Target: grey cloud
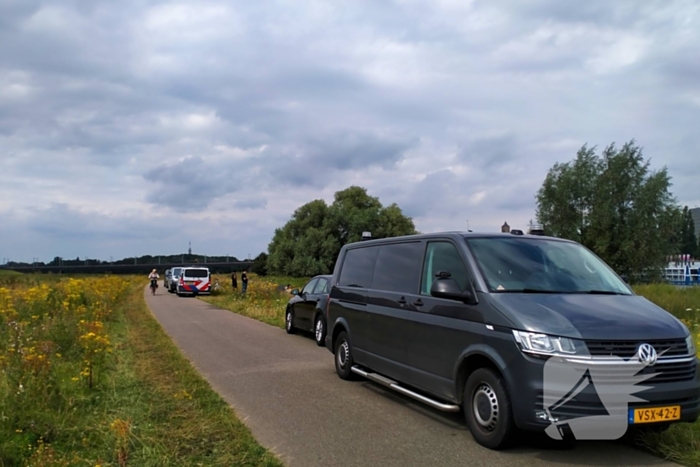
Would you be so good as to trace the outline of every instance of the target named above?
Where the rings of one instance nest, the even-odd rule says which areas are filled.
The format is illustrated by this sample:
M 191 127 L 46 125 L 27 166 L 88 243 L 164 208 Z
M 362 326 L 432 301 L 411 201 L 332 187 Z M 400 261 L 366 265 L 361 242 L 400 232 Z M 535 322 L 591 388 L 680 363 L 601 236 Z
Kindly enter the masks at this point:
M 257 161 L 268 186 L 272 187 L 281 185 L 310 187 L 321 189 L 328 185 L 333 174 L 351 170 L 364 170 L 375 167 L 391 168 L 402 159 L 406 151 L 416 146 L 417 142 L 408 138 L 380 135 L 367 131 L 335 131 L 319 136 L 308 136 L 298 144 L 283 148 L 271 147 L 269 151 Z
M 260 198 L 248 198 L 244 199 L 236 200 L 233 204 L 235 207 L 245 209 L 264 209 L 267 205 L 267 200 Z
M 316 167 L 323 167 L 341 170 L 367 168 L 376 166 L 389 168 L 396 164 L 407 150 L 418 145 L 416 140 L 403 139 L 388 137 L 381 137 L 369 132 L 338 132 L 337 134 L 321 138 L 310 137 L 304 145 L 307 149 L 309 162 Z
M 512 134 L 478 139 L 468 142 L 461 146 L 458 155 L 460 161 L 470 166 L 475 166 L 487 170 L 492 170 L 516 160 L 518 153 L 517 142 L 516 137 Z
M 458 209 L 457 207 L 458 203 L 456 194 L 460 192 L 462 187 L 457 176 L 449 168 L 428 174 L 425 178 L 413 186 L 409 191 L 404 193 L 404 199 L 398 204 L 407 216 L 412 217 L 428 217 L 439 212 L 443 215 L 446 211 L 453 212 Z
M 164 205 L 181 212 L 201 211 L 206 210 L 214 199 L 229 193 L 233 193 L 243 188 L 242 184 L 246 179 L 246 172 L 242 172 L 239 167 L 224 163 L 214 164 L 206 162 L 201 156 L 191 156 L 171 165 L 163 165 L 155 168 L 144 174 L 144 178 L 159 185 L 148 197 L 149 202 Z
M 164 237 L 172 226 L 171 222 L 150 225 L 142 219 L 136 218 L 113 217 L 93 212 L 83 213 L 63 203 L 56 203 L 44 208 L 31 210 L 29 218 L 25 225 L 27 229 L 37 234 L 65 241 L 69 239 L 76 242 L 107 241 L 141 241 L 151 237 Z

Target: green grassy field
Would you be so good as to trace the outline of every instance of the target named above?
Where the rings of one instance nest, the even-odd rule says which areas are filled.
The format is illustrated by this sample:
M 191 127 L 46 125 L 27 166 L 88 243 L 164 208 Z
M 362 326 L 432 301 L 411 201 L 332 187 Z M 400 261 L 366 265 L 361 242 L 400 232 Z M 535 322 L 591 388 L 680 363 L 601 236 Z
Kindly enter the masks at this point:
M 182 355 L 149 312 L 143 298 L 144 279 L 121 276 L 74 280 L 63 277 L 25 276 L 16 281 L 0 282 L 0 411 L 0 466 L 262 466 L 282 466 L 277 459 L 257 443 L 243 423 Z
M 240 277 L 237 291 L 233 292 L 230 277 L 226 275 L 214 275 L 213 279 L 218 280 L 221 286 L 221 292 L 206 296 L 199 297 L 200 299 L 221 308 L 235 312 L 284 329 L 284 315 L 290 294 L 279 290 L 289 283 L 293 287 L 301 288 L 309 279 L 272 276 L 262 277 L 250 273 L 248 287 L 245 297 L 241 293 Z

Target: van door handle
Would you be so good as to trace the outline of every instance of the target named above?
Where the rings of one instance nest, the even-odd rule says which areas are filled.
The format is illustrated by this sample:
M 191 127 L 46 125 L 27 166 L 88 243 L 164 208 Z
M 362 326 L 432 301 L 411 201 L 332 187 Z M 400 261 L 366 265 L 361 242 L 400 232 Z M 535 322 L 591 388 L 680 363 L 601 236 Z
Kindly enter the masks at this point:
M 407 302 L 405 298 L 406 297 L 401 297 L 397 302 L 401 305 L 405 305 Z
M 414 302 L 413 303 L 414 306 L 423 306 L 424 304 L 421 299 L 419 299 Z

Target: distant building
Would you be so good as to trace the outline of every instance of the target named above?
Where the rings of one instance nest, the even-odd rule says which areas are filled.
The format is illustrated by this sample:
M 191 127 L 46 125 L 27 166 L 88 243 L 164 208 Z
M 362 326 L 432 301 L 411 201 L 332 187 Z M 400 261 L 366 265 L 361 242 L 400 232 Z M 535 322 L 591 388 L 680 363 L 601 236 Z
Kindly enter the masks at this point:
M 503 226 L 501 228 L 501 232 L 504 233 L 510 233 L 510 226 L 506 223 L 508 222 L 504 222 Z
M 692 216 L 694 223 L 694 227 L 696 236 L 700 236 L 700 207 L 696 207 L 689 210 Z

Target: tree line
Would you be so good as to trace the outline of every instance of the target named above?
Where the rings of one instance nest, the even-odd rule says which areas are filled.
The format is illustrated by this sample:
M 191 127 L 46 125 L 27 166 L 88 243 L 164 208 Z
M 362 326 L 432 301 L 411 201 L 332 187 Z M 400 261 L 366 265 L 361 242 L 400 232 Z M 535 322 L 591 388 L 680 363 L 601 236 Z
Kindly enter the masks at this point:
M 124 258 L 114 261 L 108 261 L 97 259 L 82 258 L 78 257 L 74 259 L 60 257 L 56 256 L 51 262 L 36 261 L 31 263 L 11 261 L 6 262 L 6 267 L 25 267 L 40 266 L 38 267 L 53 266 L 57 267 L 64 266 L 91 266 L 114 265 L 129 265 L 160 264 L 164 266 L 172 264 L 193 263 L 191 264 L 204 263 L 224 263 L 228 262 L 235 263 L 241 261 L 236 256 L 210 256 L 194 254 L 179 254 L 175 255 L 145 255 L 137 257 Z

